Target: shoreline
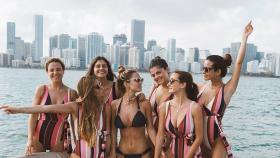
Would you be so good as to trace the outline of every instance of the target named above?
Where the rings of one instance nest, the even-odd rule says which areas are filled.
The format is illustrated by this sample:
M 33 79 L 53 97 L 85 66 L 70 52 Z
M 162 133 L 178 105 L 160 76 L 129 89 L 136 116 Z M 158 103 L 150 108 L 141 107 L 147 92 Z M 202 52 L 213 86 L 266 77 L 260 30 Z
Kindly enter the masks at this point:
M 267 78 L 280 78 L 280 76 L 273 76 L 272 74 L 258 73 L 245 73 L 243 74 L 240 75 L 242 76 L 255 77 L 260 78 L 258 77 Z M 44 70 L 44 68 L 40 67 L 36 68 L 26 67 L 4 67 L 0 66 L 0 70 L 1 68 L 8 69 L 25 69 L 40 70 Z M 87 69 L 88 68 L 84 69 L 65 68 L 65 70 L 70 71 L 86 71 Z M 149 73 L 149 71 L 145 70 L 141 69 L 143 70 L 137 70 L 138 72 L 143 73 Z M 198 75 L 203 73 L 190 73 L 193 74 Z M 226 76 L 232 75 L 232 73 L 228 73 Z M 115 72 L 118 72 L 114 70 L 112 70 Z

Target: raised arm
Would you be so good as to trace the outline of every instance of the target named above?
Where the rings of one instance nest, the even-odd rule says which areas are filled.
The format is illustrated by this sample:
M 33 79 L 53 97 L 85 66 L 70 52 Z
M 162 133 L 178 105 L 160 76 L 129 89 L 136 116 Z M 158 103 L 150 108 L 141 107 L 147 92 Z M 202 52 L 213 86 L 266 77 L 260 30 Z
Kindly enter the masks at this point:
M 156 138 L 155 153 L 154 158 L 160 158 L 161 153 L 162 149 L 162 145 L 164 142 L 165 129 L 164 125 L 165 125 L 166 106 L 166 102 L 165 102 L 160 105 L 159 114 L 159 120 L 158 129 L 157 133 Z
M 153 128 L 152 117 L 152 111 L 150 102 L 147 100 L 143 102 L 144 106 L 142 107 L 145 107 L 145 111 L 147 120 L 147 131 L 149 136 L 152 141 L 152 142 L 154 145 L 155 147 L 156 139 L 156 132 L 154 126 Z
M 195 130 L 195 139 L 188 153 L 187 158 L 192 158 L 202 142 L 203 138 L 203 119 L 202 112 L 201 108 L 199 104 L 196 103 L 192 105 L 192 113 L 194 124 Z
M 227 93 L 226 95 L 230 98 L 232 96 L 236 89 L 239 81 L 242 65 L 245 55 L 246 50 L 247 40 L 249 36 L 252 32 L 253 31 L 253 27 L 250 21 L 245 28 L 243 33 L 242 35 L 242 39 L 241 43 L 237 57 L 234 68 L 233 73 L 231 78 L 227 83 L 225 87 L 225 92 Z

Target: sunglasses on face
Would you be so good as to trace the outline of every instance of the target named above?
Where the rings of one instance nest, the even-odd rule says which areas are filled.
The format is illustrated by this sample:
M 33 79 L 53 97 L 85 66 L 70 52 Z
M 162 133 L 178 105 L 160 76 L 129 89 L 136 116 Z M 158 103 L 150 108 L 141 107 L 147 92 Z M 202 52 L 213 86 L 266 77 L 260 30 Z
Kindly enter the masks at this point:
M 142 78 L 133 78 L 131 79 L 130 80 L 130 81 L 134 81 L 138 83 L 142 82 L 141 83 L 145 80 Z
M 168 83 L 169 85 L 173 85 L 176 81 L 179 82 L 179 80 L 174 79 L 170 79 Z
M 214 68 L 206 67 L 201 68 L 204 70 L 202 71 L 207 73 L 211 71 L 212 70 L 214 70 Z

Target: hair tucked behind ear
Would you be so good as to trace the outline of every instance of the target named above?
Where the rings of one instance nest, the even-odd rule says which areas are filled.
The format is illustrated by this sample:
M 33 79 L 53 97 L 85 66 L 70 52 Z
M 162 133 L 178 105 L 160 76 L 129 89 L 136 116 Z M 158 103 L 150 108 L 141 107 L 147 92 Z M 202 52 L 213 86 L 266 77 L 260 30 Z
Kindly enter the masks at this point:
M 211 61 L 213 63 L 213 67 L 215 71 L 219 69 L 221 70 L 221 77 L 224 77 L 227 73 L 227 68 L 231 65 L 232 61 L 231 55 L 229 54 L 225 54 L 224 57 L 222 57 L 218 55 L 211 55 L 207 57 L 207 60 Z
M 125 67 L 121 65 L 120 67 L 119 65 L 118 72 L 117 86 L 120 93 L 120 97 L 122 97 L 124 94 L 126 90 L 124 83 L 125 82 L 129 80 L 132 76 L 132 74 L 138 72 L 135 70 L 127 70 L 124 68 Z
M 194 101 L 197 101 L 197 96 L 199 92 L 198 89 L 197 85 L 193 82 L 193 79 L 191 74 L 187 72 L 183 71 L 176 71 L 173 73 L 175 73 L 179 74 L 179 78 L 178 78 L 181 84 L 182 83 L 186 83 L 186 86 L 185 91 L 187 95 L 188 98 Z
M 80 123 L 78 129 L 79 134 L 83 140 L 84 139 L 89 145 L 90 146 L 95 146 L 97 134 L 97 128 L 95 124 L 98 118 L 99 114 L 101 111 L 101 105 L 98 100 L 95 94 L 93 89 L 95 80 L 94 76 L 85 76 L 87 77 L 83 77 L 80 79 L 77 87 L 79 95 L 82 99 L 80 103 L 82 107 L 82 114 L 80 119 Z

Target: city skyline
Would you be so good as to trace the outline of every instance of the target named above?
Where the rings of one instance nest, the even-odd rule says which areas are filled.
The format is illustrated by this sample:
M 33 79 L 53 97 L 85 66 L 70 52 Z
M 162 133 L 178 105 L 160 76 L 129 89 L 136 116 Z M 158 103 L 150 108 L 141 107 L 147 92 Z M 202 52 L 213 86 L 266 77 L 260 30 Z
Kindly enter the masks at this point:
M 264 1 L 246 1 L 224 2 L 218 0 L 212 3 L 196 1 L 165 1 L 157 2 L 143 1 L 139 2 L 135 1 L 124 1 L 120 3 L 113 1 L 102 2 L 95 4 L 96 1 L 89 1 L 85 0 L 77 2 L 75 1 L 45 1 L 41 2 L 33 1 L 21 1 L 11 0 L 2 5 L 0 13 L 1 18 L 0 35 L 0 52 L 6 52 L 6 22 L 15 22 L 16 26 L 16 36 L 30 42 L 34 41 L 33 26 L 33 15 L 40 14 L 44 16 L 44 48 L 43 46 L 44 56 L 48 56 L 49 52 L 49 38 L 54 35 L 65 33 L 73 37 L 77 38 L 79 34 L 88 34 L 91 32 L 97 32 L 103 35 L 105 43 L 112 43 L 112 37 L 116 34 L 127 34 L 127 39 L 131 39 L 130 29 L 130 21 L 133 19 L 145 20 L 146 25 L 145 34 L 145 48 L 148 40 L 155 39 L 159 45 L 165 46 L 169 38 L 175 38 L 177 47 L 187 50 L 192 47 L 198 47 L 202 49 L 209 49 L 212 54 L 221 54 L 223 48 L 233 42 L 239 42 L 244 27 L 249 20 L 253 20 L 255 30 L 248 42 L 252 42 L 258 45 L 258 50 L 265 52 L 280 52 L 280 47 L 277 43 L 277 39 L 280 35 L 278 28 L 280 22 L 277 20 L 280 14 L 279 8 L 280 2 L 274 1 L 267 3 Z M 68 7 L 63 7 L 66 2 Z M 24 11 L 18 7 L 25 8 Z

